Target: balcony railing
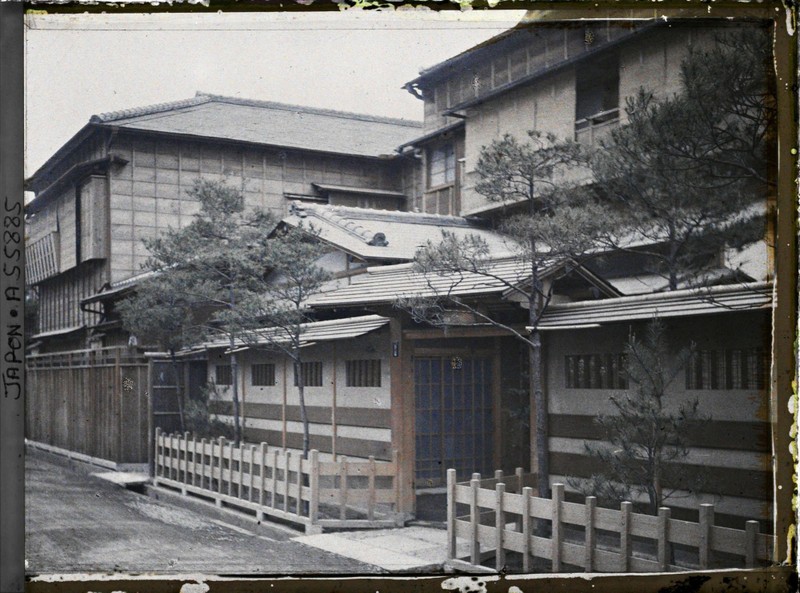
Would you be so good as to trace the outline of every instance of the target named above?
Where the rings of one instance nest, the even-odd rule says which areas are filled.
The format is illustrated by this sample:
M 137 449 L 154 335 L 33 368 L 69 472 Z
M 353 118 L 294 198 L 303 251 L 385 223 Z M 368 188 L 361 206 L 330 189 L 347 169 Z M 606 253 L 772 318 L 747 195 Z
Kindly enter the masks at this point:
M 454 215 L 458 215 L 458 206 L 456 198 L 455 185 L 448 185 L 426 191 L 423 196 L 423 204 L 422 210 L 426 213 L 433 214 Z
M 575 121 L 575 140 L 579 143 L 588 145 L 592 145 L 610 134 L 611 130 L 619 126 L 619 108 L 608 110 Z

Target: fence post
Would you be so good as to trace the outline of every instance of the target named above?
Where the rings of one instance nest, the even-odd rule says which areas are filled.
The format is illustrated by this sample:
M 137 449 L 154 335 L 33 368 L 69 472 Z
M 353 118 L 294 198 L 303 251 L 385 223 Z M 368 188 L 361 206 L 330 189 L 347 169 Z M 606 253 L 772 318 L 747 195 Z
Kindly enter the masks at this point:
M 456 550 L 456 470 L 451 468 L 446 470 L 447 488 L 447 558 L 451 560 L 456 558 L 457 551 Z
M 264 507 L 264 499 L 266 483 L 266 467 L 267 445 L 265 442 L 260 442 L 260 457 L 261 461 L 260 468 L 260 486 L 259 490 L 258 503 L 260 507 Z M 259 514 L 259 519 L 263 519 L 263 514 Z
M 552 534 L 551 541 L 551 561 L 552 563 L 551 572 L 560 572 L 562 568 L 561 557 L 561 547 L 563 536 L 563 530 L 561 520 L 561 504 L 564 499 L 564 484 L 553 484 L 552 493 L 552 512 L 551 519 L 552 523 L 551 530 Z
M 473 473 L 470 482 L 471 493 L 470 510 L 470 525 L 471 529 L 470 554 L 470 562 L 475 565 L 480 565 L 480 552 L 479 529 L 480 517 L 478 503 L 478 498 L 480 486 L 480 473 Z
M 206 438 L 201 438 L 201 450 L 200 467 L 199 484 L 200 488 L 205 488 L 206 464 L 206 446 L 207 442 Z M 209 490 L 211 487 L 210 480 L 209 482 Z
M 303 515 L 302 493 L 303 483 L 303 471 L 302 473 L 303 456 L 302 454 L 298 455 L 296 482 L 297 489 L 296 506 L 296 513 L 299 517 Z
M 249 472 L 248 500 L 250 502 L 254 501 L 253 500 L 254 476 L 255 472 L 254 473 L 255 452 L 256 448 L 255 444 L 251 444 L 249 450 L 250 455 Z
M 516 484 L 516 491 L 518 494 L 522 494 L 523 488 L 523 469 L 524 468 L 520 467 L 515 468 Z M 522 531 L 522 516 L 520 515 L 515 524 L 515 531 Z
M 593 496 L 588 496 L 585 500 L 585 523 L 584 564 L 585 572 L 592 572 L 594 564 L 595 544 L 595 515 L 597 499 Z
M 503 473 L 502 469 L 496 469 L 494 473 L 494 479 L 498 480 L 498 481 L 503 479 Z
M 232 496 L 234 475 L 233 470 L 234 452 L 235 444 L 233 441 L 228 444 L 228 473 L 227 492 L 228 496 Z
M 218 455 L 219 473 L 219 477 L 217 485 L 217 490 L 219 495 L 222 496 L 223 484 L 224 462 L 224 449 L 225 437 L 219 437 L 218 441 L 219 451 Z M 217 507 L 221 507 L 222 503 L 221 498 L 217 497 L 215 501 Z M 213 470 L 212 475 L 213 477 Z
M 160 442 L 162 435 L 161 427 L 155 427 L 155 435 L 153 471 L 153 485 L 158 486 L 158 480 L 162 467 L 160 454 L 161 446 Z
M 172 434 L 170 434 L 170 478 L 177 481 L 179 476 L 179 450 L 176 441 L 178 441 L 180 437 Z
M 277 478 L 278 456 L 279 451 L 276 447 L 272 452 L 272 460 L 271 481 L 272 485 L 271 492 L 271 506 L 273 509 L 276 508 L 277 502 Z
M 316 525 L 318 521 L 319 501 L 319 451 L 313 448 L 310 452 L 310 468 L 309 485 L 310 491 L 309 514 L 309 518 L 312 525 Z
M 186 431 L 183 436 L 183 451 L 184 463 L 183 478 L 182 483 L 183 485 L 181 489 L 183 496 L 187 495 L 186 483 L 188 485 L 189 460 L 188 462 L 189 442 L 189 437 L 190 433 Z M 180 454 L 179 456 L 179 471 L 180 469 Z
M 714 524 L 714 504 L 701 504 L 699 511 L 699 543 L 698 547 L 699 557 L 699 564 L 701 569 L 708 569 L 711 561 L 711 548 L 712 528 Z
M 630 560 L 632 545 L 631 535 L 632 503 L 624 500 L 621 504 L 620 556 L 620 572 L 627 572 L 630 567 Z
M 192 475 L 191 484 L 193 487 L 196 483 L 198 465 L 197 460 L 198 451 L 197 453 L 197 442 L 196 435 L 192 434 L 192 468 L 191 477 Z
M 375 482 L 376 467 L 375 462 L 375 457 L 371 455 L 368 459 L 368 502 L 367 517 L 370 521 L 374 520 L 375 507 L 376 503 Z
M 288 513 L 289 487 L 289 471 L 291 455 L 291 452 L 287 450 L 284 453 L 284 489 L 283 508 L 284 512 Z
M 522 507 L 521 528 L 524 540 L 523 545 L 523 572 L 528 573 L 531 568 L 531 523 L 531 507 L 532 487 L 523 487 L 521 491 L 523 496 Z
M 759 521 L 751 520 L 746 522 L 745 529 L 745 562 L 746 568 L 753 568 L 756 566 L 757 556 L 757 542 L 759 530 Z
M 501 571 L 505 564 L 504 533 L 504 527 L 505 521 L 503 501 L 505 490 L 505 484 L 499 481 L 495 486 L 496 503 L 495 514 L 495 545 L 496 549 L 495 560 L 496 570 Z
M 665 572 L 669 570 L 669 557 L 668 553 L 669 543 L 669 522 L 671 511 L 668 507 L 660 507 L 658 510 L 658 547 L 657 558 L 660 571 Z
M 240 500 L 243 496 L 244 463 L 245 455 L 245 447 L 243 443 L 241 443 L 237 449 L 239 460 L 238 459 L 238 467 L 237 496 Z
M 342 520 L 346 519 L 346 507 L 348 495 L 347 490 L 347 480 L 348 464 L 347 457 L 343 456 L 342 455 L 340 463 L 340 470 L 339 474 L 340 478 L 339 502 L 340 506 L 339 513 Z

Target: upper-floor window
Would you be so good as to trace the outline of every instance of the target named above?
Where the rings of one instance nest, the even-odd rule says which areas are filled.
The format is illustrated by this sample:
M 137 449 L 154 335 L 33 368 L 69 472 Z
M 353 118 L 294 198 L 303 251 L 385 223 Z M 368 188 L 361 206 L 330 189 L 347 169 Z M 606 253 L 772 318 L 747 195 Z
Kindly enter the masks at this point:
M 695 390 L 758 390 L 765 389 L 767 381 L 767 374 L 769 366 L 765 350 L 758 348 L 746 349 L 714 350 L 698 350 L 693 352 L 686 367 L 686 389 Z
M 428 167 L 428 187 L 431 188 L 454 183 L 456 178 L 456 156 L 454 143 L 449 142 L 433 148 L 429 150 Z
M 305 387 L 321 387 L 323 384 L 323 370 L 322 362 L 318 361 L 314 361 L 301 363 L 300 371 L 303 379 L 303 383 Z M 296 387 L 298 384 L 298 378 L 295 374 L 294 383 Z
M 254 363 L 251 368 L 251 384 L 254 386 L 274 386 L 276 382 L 275 379 L 275 364 L 271 363 Z
M 232 385 L 233 382 L 232 377 L 232 366 L 228 364 L 224 365 L 215 365 L 215 383 L 218 385 Z
M 592 60 L 578 67 L 576 71 L 576 96 L 575 135 L 578 142 L 589 144 L 593 143 L 616 126 L 619 120 L 619 64 L 618 59 L 614 54 L 599 60 Z
M 618 353 L 567 355 L 565 359 L 565 387 L 572 389 L 628 389 L 628 378 L 625 369 L 625 355 Z

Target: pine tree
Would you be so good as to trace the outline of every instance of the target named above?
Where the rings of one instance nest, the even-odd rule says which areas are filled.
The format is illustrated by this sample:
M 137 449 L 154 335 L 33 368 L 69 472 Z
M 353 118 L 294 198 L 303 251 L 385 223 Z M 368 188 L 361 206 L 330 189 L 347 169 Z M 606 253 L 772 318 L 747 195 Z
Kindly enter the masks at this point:
M 699 414 L 697 398 L 677 402 L 670 394 L 670 387 L 685 366 L 690 353 L 688 348 L 675 353 L 669 349 L 664 326 L 660 321 L 654 320 L 646 326 L 642 339 L 632 334 L 625 348 L 625 366 L 628 382 L 628 393 L 610 398 L 612 412 L 598 416 L 595 420 L 601 431 L 604 445 L 585 444 L 585 451 L 594 460 L 593 467 L 604 468 L 587 479 L 570 479 L 570 483 L 587 495 L 597 496 L 602 502 L 615 506 L 640 494 L 647 496 L 647 510 L 653 515 L 678 489 L 692 491 L 698 487 L 695 479 L 682 464 L 689 455 L 690 433 L 709 419 Z

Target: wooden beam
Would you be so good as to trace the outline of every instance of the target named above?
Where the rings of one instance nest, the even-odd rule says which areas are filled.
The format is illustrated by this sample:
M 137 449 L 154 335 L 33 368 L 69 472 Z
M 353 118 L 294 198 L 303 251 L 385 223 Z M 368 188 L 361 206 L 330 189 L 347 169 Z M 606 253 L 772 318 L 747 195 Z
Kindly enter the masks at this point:
M 490 338 L 494 337 L 513 336 L 513 332 L 492 326 L 474 326 L 470 327 L 450 327 L 445 330 L 440 328 L 422 329 L 408 329 L 403 331 L 403 338 L 411 340 L 437 339 L 450 338 L 479 338 L 483 337 Z M 514 329 L 523 333 L 528 333 L 523 324 L 509 326 Z

